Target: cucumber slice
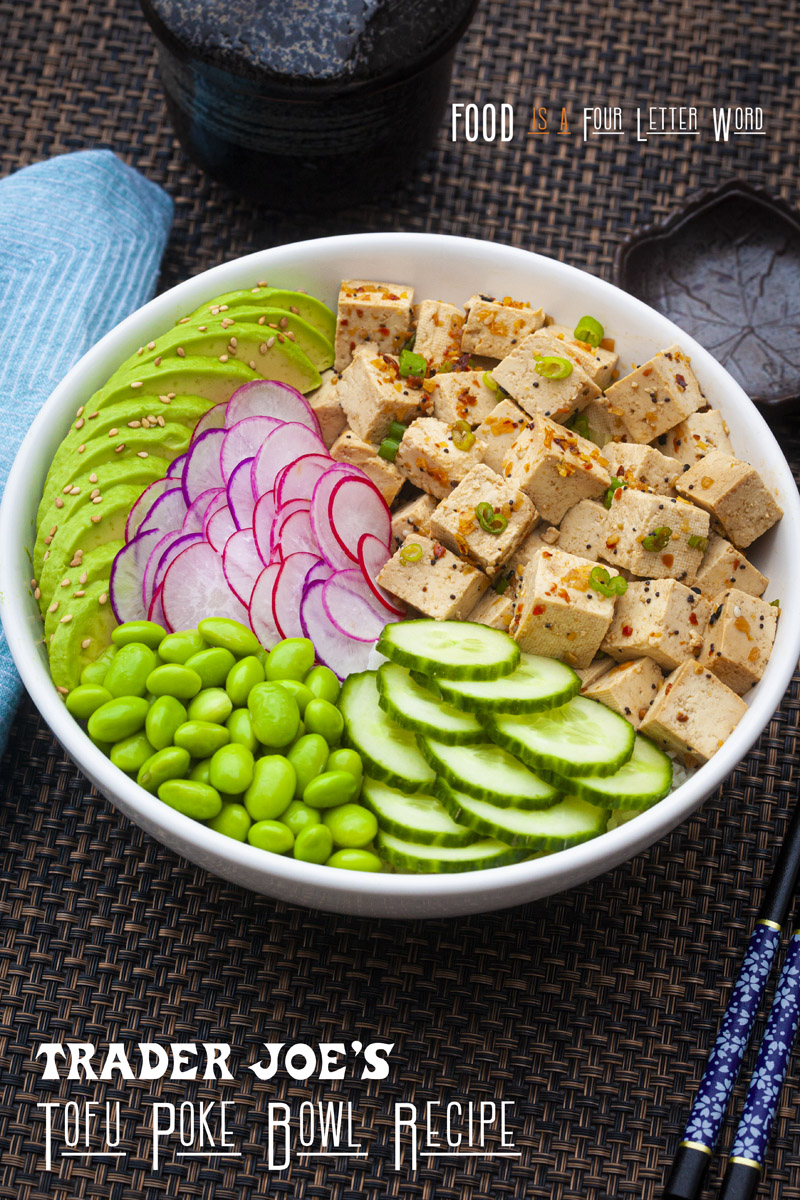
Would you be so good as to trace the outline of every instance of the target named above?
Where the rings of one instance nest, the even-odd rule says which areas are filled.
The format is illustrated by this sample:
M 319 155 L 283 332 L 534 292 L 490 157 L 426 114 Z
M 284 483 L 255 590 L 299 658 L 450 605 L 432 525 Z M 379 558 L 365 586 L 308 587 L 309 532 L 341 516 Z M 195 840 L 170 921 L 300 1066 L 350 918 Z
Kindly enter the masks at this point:
M 461 621 L 438 621 L 430 619 L 415 619 L 387 624 L 377 644 L 377 651 L 394 662 L 412 669 L 450 679 L 487 680 L 510 674 L 518 665 L 520 654 L 517 644 L 505 633 L 477 623 Z
M 571 778 L 577 775 L 611 775 L 631 757 L 634 743 L 634 728 L 628 721 L 600 703 L 577 695 L 565 705 L 538 714 L 518 715 L 497 715 L 490 719 L 488 732 L 490 737 L 530 766 Z
M 402 791 L 411 793 L 430 789 L 435 777 L 434 772 L 424 760 L 417 745 L 414 733 L 395 724 L 380 707 L 375 672 L 362 672 L 348 677 L 341 690 L 338 705 L 344 719 L 346 743 L 361 755 L 366 773 Z
M 460 712 L 449 704 L 436 698 L 423 686 L 413 680 L 407 668 L 391 663 L 384 663 L 378 668 L 377 679 L 381 707 L 401 727 L 423 734 L 430 735 L 447 744 L 464 744 L 482 740 L 484 736 L 481 725 L 474 716 Z
M 439 678 L 435 682 L 438 694 L 456 708 L 469 712 L 484 712 L 488 710 L 512 713 L 528 713 L 556 707 L 565 703 L 580 691 L 581 681 L 574 670 L 558 660 L 522 652 L 518 668 L 512 673 L 494 681 L 464 681 Z
M 638 732 L 635 736 L 632 756 L 614 774 L 606 776 L 592 775 L 575 776 L 568 780 L 553 776 L 554 785 L 594 803 L 615 809 L 642 811 L 667 796 L 672 788 L 673 774 L 673 764 L 669 756 Z
M 525 809 L 546 809 L 556 804 L 559 798 L 559 791 L 531 771 L 516 758 L 501 747 L 488 741 L 470 746 L 452 746 L 430 738 L 418 737 L 418 742 L 424 756 L 440 777 L 453 787 L 481 800 L 489 800 L 499 807 L 515 806 Z
M 457 823 L 451 816 L 440 800 L 433 795 L 419 792 L 409 796 L 379 781 L 365 777 L 360 801 L 375 814 L 381 829 L 402 839 L 418 844 L 445 846 L 465 846 L 479 839 L 471 829 Z
M 500 839 L 510 845 L 524 847 L 530 850 L 553 852 L 591 839 L 604 831 L 608 821 L 608 811 L 579 797 L 569 796 L 545 811 L 534 811 L 511 807 L 500 807 L 453 789 L 445 781 L 439 780 L 436 786 L 437 793 L 453 818 L 482 835 Z
M 384 860 L 399 870 L 417 873 L 449 873 L 478 870 L 517 862 L 528 855 L 524 849 L 513 847 L 495 839 L 483 839 L 462 847 L 436 846 L 426 846 L 403 840 L 390 833 L 379 830 L 376 840 L 377 851 Z

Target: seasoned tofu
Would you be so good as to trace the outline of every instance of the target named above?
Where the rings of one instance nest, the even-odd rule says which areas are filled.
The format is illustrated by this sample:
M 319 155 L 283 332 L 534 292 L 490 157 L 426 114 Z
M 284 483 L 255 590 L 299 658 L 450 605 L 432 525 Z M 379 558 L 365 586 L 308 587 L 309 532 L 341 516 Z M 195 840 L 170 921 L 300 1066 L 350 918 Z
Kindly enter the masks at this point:
M 599 388 L 604 389 L 612 383 L 620 357 L 613 351 L 600 346 L 596 348 L 575 338 L 573 329 L 554 323 L 547 326 L 545 332 L 562 343 L 562 352 L 577 361 Z
M 607 673 L 610 669 L 616 665 L 614 660 L 604 654 L 600 654 L 590 663 L 588 667 L 579 669 L 576 672 L 581 680 L 581 695 L 589 687 Z
M 708 514 L 680 498 L 672 498 L 629 488 L 620 488 L 615 491 L 608 517 L 606 540 L 600 551 L 601 557 L 612 565 L 625 567 L 638 576 L 658 579 L 671 577 L 689 584 L 694 582 L 707 542 L 709 527 Z
M 662 670 L 652 658 L 642 657 L 615 665 L 595 682 L 581 689 L 581 694 L 604 704 L 626 718 L 637 730 L 652 704 L 663 682 Z
M 398 353 L 410 335 L 414 289 L 408 285 L 360 280 L 344 280 L 341 285 L 338 300 L 334 367 L 341 372 L 349 365 L 357 348 L 367 343 L 376 352 Z
M 693 657 L 700 649 L 711 606 L 701 594 L 672 579 L 629 582 L 626 592 L 617 598 L 613 619 L 602 643 L 602 650 L 618 661 L 626 661 L 645 656 L 652 659 L 666 670 L 672 670 L 688 657 Z
M 576 429 L 600 447 L 606 447 L 611 442 L 625 442 L 629 440 L 625 427 L 620 417 L 613 412 L 604 394 L 592 400 L 581 410 L 580 417 L 581 428 Z
M 485 445 L 483 460 L 490 468 L 498 473 L 502 473 L 504 460 L 511 445 L 526 424 L 529 418 L 512 400 L 505 398 L 495 405 L 477 428 L 476 435 Z
M 720 451 L 709 452 L 676 481 L 676 490 L 694 504 L 713 514 L 724 530 L 728 539 L 737 547 L 745 548 L 775 524 L 783 514 L 758 473 L 752 466 Z
M 507 594 L 498 595 L 491 587 L 484 595 L 466 619 L 506 632 L 509 628 L 513 614 L 513 600 L 511 595 Z
M 513 301 L 509 296 L 500 301 L 486 295 L 473 295 L 467 303 L 467 319 L 462 333 L 461 352 L 484 356 L 493 359 L 501 359 L 510 353 L 524 338 L 544 324 L 545 315 L 541 308 L 534 310 L 529 304 Z
M 754 596 L 761 596 L 768 585 L 768 579 L 749 562 L 742 551 L 738 550 L 728 541 L 712 533 L 709 539 L 709 544 L 696 575 L 696 583 L 710 599 L 728 588 L 735 588 Z
M 633 443 L 619 443 L 605 448 L 605 456 L 608 460 L 610 474 L 624 480 L 630 486 L 644 488 L 662 495 L 674 495 L 674 480 L 682 471 L 681 464 L 650 446 Z
M 413 421 L 408 427 L 401 441 L 395 462 L 402 475 L 415 486 L 441 499 L 450 494 L 450 492 L 482 458 L 484 444 L 478 437 L 468 450 L 458 449 L 453 440 L 453 431 L 447 424 L 435 418 L 422 417 Z
M 483 371 L 457 371 L 453 372 L 441 372 L 423 382 L 423 389 L 432 402 L 434 416 L 448 424 L 464 419 L 473 427 L 480 425 L 493 411 L 497 405 L 498 393 L 485 383 Z
M 425 616 L 439 620 L 466 619 L 490 584 L 488 577 L 475 567 L 454 555 L 438 542 L 419 535 L 410 535 L 380 571 L 377 581 L 381 586 Z M 417 547 L 421 550 L 421 555 L 413 558 Z
M 601 502 L 587 499 L 580 501 L 566 512 L 559 528 L 558 544 L 560 548 L 579 557 L 597 562 L 607 537 L 609 512 Z
M 430 520 L 431 536 L 479 567 L 491 577 L 495 576 L 523 540 L 537 518 L 535 507 L 528 497 L 484 464 L 480 463 L 473 467 L 451 493 L 439 503 Z M 488 504 L 505 527 L 496 532 L 488 532 L 480 520 L 480 505 Z
M 413 351 L 425 357 L 429 367 L 439 368 L 445 364 L 454 362 L 461 354 L 461 339 L 465 318 L 464 311 L 451 304 L 434 300 L 424 299 L 418 307 L 416 318 L 416 333 Z
M 690 364 L 689 358 L 676 346 L 660 352 L 651 359 L 611 385 L 604 394 L 612 413 L 620 418 L 630 441 L 644 443 L 650 442 L 704 406 L 706 402 Z
M 610 485 L 610 477 L 606 467 L 607 463 L 597 446 L 543 416 L 538 416 L 529 422 L 513 442 L 503 463 L 503 475 L 530 497 L 542 518 L 550 523 L 559 524 L 567 510 L 582 499 L 597 497 L 605 493 Z
M 751 689 L 763 675 L 772 647 L 777 629 L 778 609 L 759 598 L 733 588 L 714 598 L 699 662 L 740 695 Z
M 493 369 L 492 374 L 495 381 L 531 416 L 541 415 L 562 421 L 600 395 L 600 390 L 583 368 L 565 354 L 564 346 L 557 338 L 551 338 L 546 328 L 527 337 Z M 549 378 L 539 372 L 540 359 L 554 355 L 572 364 L 569 374 L 562 378 Z
M 666 679 L 640 726 L 640 731 L 665 749 L 677 753 L 689 767 L 707 762 L 721 746 L 747 711 L 744 701 L 714 674 L 690 658 L 683 663 Z
M 341 403 L 350 428 L 363 440 L 378 446 L 386 436 L 393 420 L 405 425 L 418 414 L 424 395 L 420 388 L 413 388 L 400 376 L 398 359 L 388 354 L 375 354 L 369 349 L 361 349 L 354 356 L 349 366 L 343 371 L 339 386 Z
M 350 429 L 346 429 L 337 439 L 330 448 L 330 454 L 335 461 L 349 463 L 360 467 L 364 472 L 379 489 L 387 505 L 391 505 L 404 483 L 404 478 L 394 464 L 378 455 L 376 446 L 364 441 Z
M 321 374 L 322 383 L 318 388 L 305 396 L 311 406 L 319 423 L 321 435 L 327 448 L 331 446 L 346 426 L 346 417 L 342 408 L 340 387 L 341 375 L 332 369 Z
M 437 505 L 437 500 L 432 496 L 426 493 L 419 493 L 415 497 L 397 509 L 392 515 L 391 527 L 393 548 L 397 548 L 409 534 L 421 534 L 428 537 L 430 531 L 430 518 Z
M 658 439 L 659 449 L 682 464 L 693 465 L 711 450 L 717 450 L 732 456 L 734 451 L 730 441 L 728 426 L 719 410 L 708 410 L 694 413 L 668 431 Z
M 523 651 L 561 659 L 575 668 L 586 668 L 592 661 L 611 623 L 614 612 L 614 597 L 601 596 L 590 584 L 591 563 L 553 547 L 539 550 L 531 559 L 523 573 L 521 596 L 516 602 L 510 632 Z

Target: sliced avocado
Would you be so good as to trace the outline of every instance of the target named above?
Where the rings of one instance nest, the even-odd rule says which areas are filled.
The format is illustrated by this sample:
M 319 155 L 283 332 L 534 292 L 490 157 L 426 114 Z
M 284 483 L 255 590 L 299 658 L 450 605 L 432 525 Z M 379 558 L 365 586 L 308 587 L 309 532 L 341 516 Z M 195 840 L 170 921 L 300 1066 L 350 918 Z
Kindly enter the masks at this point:
M 53 633 L 47 637 L 51 676 L 56 687 L 69 690 L 78 685 L 83 668 L 98 657 L 111 642 L 111 632 L 117 624 L 110 601 L 109 592 L 109 578 L 88 585 L 83 597 L 73 598 L 60 614 Z
M 44 633 L 49 645 L 50 634 L 54 633 L 62 615 L 70 610 L 73 602 L 81 600 L 89 587 L 99 581 L 104 581 L 108 584 L 114 559 L 117 553 L 125 544 L 120 538 L 97 547 L 82 557 L 80 564 L 73 568 L 68 568 L 58 585 L 45 614 Z
M 207 398 L 210 406 L 227 401 L 235 390 L 245 382 L 264 377 L 241 361 L 229 360 L 226 364 L 203 356 L 193 357 L 172 358 L 158 366 L 153 362 L 142 364 L 135 374 L 130 373 L 129 363 L 125 364 L 125 379 L 121 378 L 122 369 L 85 403 L 83 415 L 88 423 L 95 418 L 93 414 L 123 402 L 133 402 L 134 411 L 139 400 L 148 395 L 174 397 L 181 395 Z
M 51 498 L 79 476 L 84 476 L 109 463 L 127 460 L 145 454 L 157 456 L 170 462 L 187 450 L 193 436 L 193 429 L 180 423 L 166 422 L 160 427 L 155 422 L 151 425 L 134 429 L 123 426 L 114 438 L 96 439 L 87 444 L 83 454 L 74 456 L 65 463 L 63 470 L 53 481 Z M 45 491 L 43 501 L 48 495 Z
M 333 341 L 336 330 L 336 314 L 320 300 L 303 292 L 256 286 L 251 289 L 229 292 L 208 301 L 176 324 L 185 323 L 203 315 L 214 316 L 230 312 L 238 318 L 232 311 L 239 307 L 259 307 L 263 305 L 295 313 L 317 329 L 327 340 Z
M 286 339 L 302 351 L 320 372 L 333 365 L 334 343 L 326 338 L 312 325 L 297 315 L 278 308 L 264 307 L 240 307 L 233 311 L 234 321 L 229 315 L 209 317 L 206 313 L 169 332 L 145 350 L 141 361 L 150 361 L 156 357 L 172 353 L 178 345 L 192 353 L 198 353 L 197 344 L 190 346 L 189 340 L 194 333 L 205 334 L 209 339 L 216 335 L 209 343 L 210 348 L 202 353 L 224 354 L 230 353 L 231 337 L 236 338 L 235 351 L 237 359 L 250 362 L 243 350 L 241 341 L 243 334 L 258 341 L 259 346 L 273 338 L 279 341 Z

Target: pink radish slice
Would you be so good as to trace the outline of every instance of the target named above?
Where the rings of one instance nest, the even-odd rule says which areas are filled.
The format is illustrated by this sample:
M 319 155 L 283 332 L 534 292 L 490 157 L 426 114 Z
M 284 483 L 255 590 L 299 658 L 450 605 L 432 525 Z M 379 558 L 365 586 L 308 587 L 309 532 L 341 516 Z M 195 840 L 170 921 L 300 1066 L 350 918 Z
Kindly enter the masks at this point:
M 337 569 L 344 569 L 352 566 L 352 562 L 342 549 L 331 528 L 329 514 L 329 501 L 335 487 L 344 479 L 367 479 L 359 469 L 346 464 L 334 463 L 315 484 L 310 510 L 311 524 L 322 555 L 330 565 Z
M 356 595 L 385 623 L 405 614 L 398 613 L 396 609 L 391 609 L 377 596 L 359 568 L 353 568 L 335 573 L 337 583 L 343 586 Z M 357 631 L 353 631 L 353 636 L 360 636 Z
M 247 458 L 254 458 L 270 433 L 282 423 L 274 418 L 262 416 L 253 416 L 240 421 L 226 429 L 220 452 L 220 466 L 223 479 L 227 482 L 237 465 Z
M 236 525 L 227 503 L 215 511 L 206 525 L 205 534 L 206 538 L 218 553 L 222 554 L 227 541 L 236 531 Z
M 229 400 L 226 421 L 227 427 L 232 427 L 235 423 L 252 416 L 265 416 L 278 419 L 284 422 L 301 424 L 316 434 L 320 432 L 317 419 L 310 405 L 296 389 L 277 381 L 257 380 L 245 384 L 235 391 Z
M 211 502 L 221 496 L 226 496 L 222 488 L 211 488 L 199 494 L 189 506 L 181 526 L 181 533 L 187 533 L 202 532 L 205 514 Z
M 273 593 L 273 613 L 277 627 L 284 638 L 302 636 L 302 627 L 300 617 L 300 607 L 306 575 L 319 561 L 318 556 L 312 553 L 300 552 L 286 557 L 281 565 Z
M 160 587 L 153 597 L 148 612 L 148 620 L 153 621 L 165 628 L 169 632 L 173 632 L 172 628 L 169 624 L 163 611 L 161 600 L 161 590 Z
M 166 551 L 185 536 L 192 536 L 182 534 L 181 530 L 173 530 L 162 535 L 153 546 L 150 552 L 141 577 L 141 590 L 145 606 L 149 605 L 159 585 L 155 583 L 155 576 L 159 565 Z M 186 548 L 189 543 L 185 543 L 180 549 Z M 175 554 L 181 551 L 176 549 Z
M 320 559 L 318 563 L 307 573 L 305 587 L 314 582 L 320 581 L 324 582 L 334 573 L 332 568 L 324 560 Z
M 282 509 L 280 509 L 276 512 L 273 523 L 270 539 L 271 554 L 279 543 L 280 535 L 280 531 L 284 523 L 296 512 L 308 512 L 309 508 L 308 504 L 302 500 L 289 501 Z
M 173 530 L 179 530 L 186 515 L 187 507 L 182 491 L 178 485 L 166 491 L 159 497 L 155 501 L 139 527 L 139 533 L 152 528 L 160 530 L 162 535 Z
M 322 595 L 324 608 L 333 624 L 343 633 L 354 639 L 374 643 L 378 638 L 387 622 L 388 614 L 377 613 L 378 602 L 373 599 L 371 604 L 360 594 L 347 585 L 345 578 L 350 572 L 336 572 L 324 583 Z
M 182 475 L 187 456 L 188 455 L 184 454 L 172 460 L 167 471 L 167 478 L 179 480 Z
M 225 481 L 222 477 L 220 465 L 220 453 L 225 434 L 223 429 L 209 429 L 191 444 L 184 467 L 181 482 L 184 496 L 188 505 L 205 490 L 224 487 Z
M 147 486 L 133 506 L 128 516 L 125 532 L 125 541 L 131 541 L 136 534 L 153 504 L 165 491 L 169 490 L 176 485 L 166 476 L 165 478 L 157 479 Z
M 323 604 L 322 594 L 325 584 L 319 580 L 305 587 L 300 609 L 303 634 L 313 642 L 318 661 L 329 667 L 342 680 L 350 674 L 368 669 L 373 643 L 353 639 L 342 633 L 331 623 Z
M 265 568 L 258 554 L 252 529 L 245 528 L 234 532 L 225 544 L 223 555 L 223 570 L 230 586 L 242 602 L 249 606 L 256 581 Z
M 217 511 L 227 507 L 227 492 L 223 489 L 215 497 L 210 500 L 205 509 L 202 518 L 202 529 L 204 537 L 208 540 L 207 532 L 210 521 Z
M 271 557 L 271 538 L 275 517 L 275 509 L 274 496 L 271 492 L 261 496 L 256 504 L 253 515 L 253 531 L 258 552 L 265 565 L 269 564 Z
M 173 629 L 195 629 L 201 619 L 212 616 L 229 618 L 248 624 L 248 612 L 230 588 L 225 578 L 221 558 L 208 543 L 204 541 L 190 546 L 175 558 L 165 574 L 162 589 L 162 606 L 166 617 Z
M 299 458 L 281 472 L 275 488 L 276 498 L 279 508 L 292 499 L 302 499 L 310 503 L 316 481 L 331 467 L 332 461 L 328 454 L 308 454 Z
M 319 554 L 318 546 L 312 530 L 308 511 L 299 511 L 290 515 L 279 527 L 277 543 L 283 556 L 286 557 L 298 552 L 306 552 L 311 553 L 318 558 Z
M 359 564 L 366 583 L 377 599 L 385 606 L 388 611 L 396 616 L 401 617 L 405 615 L 405 609 L 400 607 L 396 599 L 377 583 L 377 576 L 391 556 L 389 549 L 374 534 L 364 533 L 358 541 L 357 553 Z
M 191 441 L 194 442 L 204 433 L 211 429 L 219 429 L 224 427 L 226 418 L 227 402 L 223 402 L 213 406 L 199 419 L 194 429 Z
M 252 459 L 246 459 L 237 465 L 229 477 L 227 487 L 228 503 L 238 528 L 246 528 L 252 525 L 253 513 L 257 497 L 253 493 L 251 483 L 251 471 Z
M 149 575 L 149 581 L 148 595 L 154 595 L 160 588 L 167 570 L 176 557 L 191 545 L 204 541 L 202 533 L 195 532 L 190 534 L 182 534 L 174 538 L 172 542 L 158 549 L 158 560 L 153 571 Z
M 269 649 L 281 640 L 281 635 L 275 623 L 273 608 L 273 594 L 276 582 L 281 569 L 279 563 L 264 567 L 257 579 L 252 591 L 249 608 L 250 625 L 262 646 Z
M 155 544 L 159 541 L 160 533 L 156 528 L 139 534 L 116 554 L 111 569 L 109 592 L 112 607 L 118 622 L 132 621 L 145 619 L 149 602 L 145 602 L 142 591 L 142 577 L 150 552 Z
M 256 455 L 251 470 L 251 477 L 254 494 L 261 495 L 274 489 L 277 476 L 282 469 L 292 464 L 300 457 L 311 454 L 327 453 L 324 443 L 320 437 L 309 428 L 298 423 L 287 423 L 273 430 Z
M 388 547 L 391 543 L 391 513 L 376 485 L 366 479 L 345 479 L 336 484 L 331 493 L 328 508 L 330 524 L 334 535 L 341 548 L 353 562 L 358 563 L 357 550 L 359 540 L 365 531 L 372 533 Z

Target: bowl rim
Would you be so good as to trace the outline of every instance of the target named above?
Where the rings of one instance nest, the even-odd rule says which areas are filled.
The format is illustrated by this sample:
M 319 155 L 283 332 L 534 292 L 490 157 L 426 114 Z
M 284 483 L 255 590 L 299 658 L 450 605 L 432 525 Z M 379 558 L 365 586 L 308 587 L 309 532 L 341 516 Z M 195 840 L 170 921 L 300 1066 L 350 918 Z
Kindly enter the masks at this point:
M 289 243 L 228 260 L 183 281 L 149 301 L 108 332 L 70 369 L 41 408 L 16 454 L 0 505 L 0 544 L 10 565 L 7 582 L 0 595 L 0 612 L 11 652 L 28 694 L 63 747 L 118 809 L 117 796 L 127 814 L 139 813 L 148 830 L 159 829 L 158 840 L 172 850 L 176 841 L 193 848 L 196 862 L 223 858 L 232 869 L 324 894 L 429 899 L 432 906 L 479 890 L 484 900 L 481 911 L 502 907 L 504 893 L 519 893 L 522 884 L 543 897 L 609 870 L 653 845 L 689 816 L 747 754 L 780 705 L 800 654 L 800 589 L 784 604 L 784 621 L 793 620 L 783 660 L 773 667 L 768 689 L 761 682 L 743 719 L 715 756 L 669 796 L 631 821 L 584 843 L 535 859 L 476 872 L 407 874 L 346 872 L 269 854 L 218 833 L 161 803 L 118 769 L 97 749 L 63 705 L 31 636 L 29 582 L 20 568 L 26 545 L 25 522 L 20 522 L 16 497 L 25 493 L 24 480 L 42 468 L 42 444 L 58 445 L 53 431 L 77 383 L 99 365 L 111 345 L 143 345 L 145 331 L 167 325 L 171 315 L 189 311 L 209 296 L 232 290 L 231 279 L 251 271 L 256 279 L 296 257 L 340 252 L 343 262 L 354 244 L 382 246 L 421 255 L 436 245 L 455 255 L 479 248 L 497 256 L 498 263 L 526 260 L 532 275 L 554 273 L 613 296 L 613 301 L 662 337 L 680 341 L 702 371 L 721 373 L 726 388 L 749 406 L 748 418 L 773 450 L 770 464 L 779 487 L 785 520 L 800 529 L 800 501 L 788 463 L 765 421 L 741 388 L 710 353 L 667 318 L 613 284 L 572 265 L 515 246 L 446 234 L 388 232 L 338 235 Z

